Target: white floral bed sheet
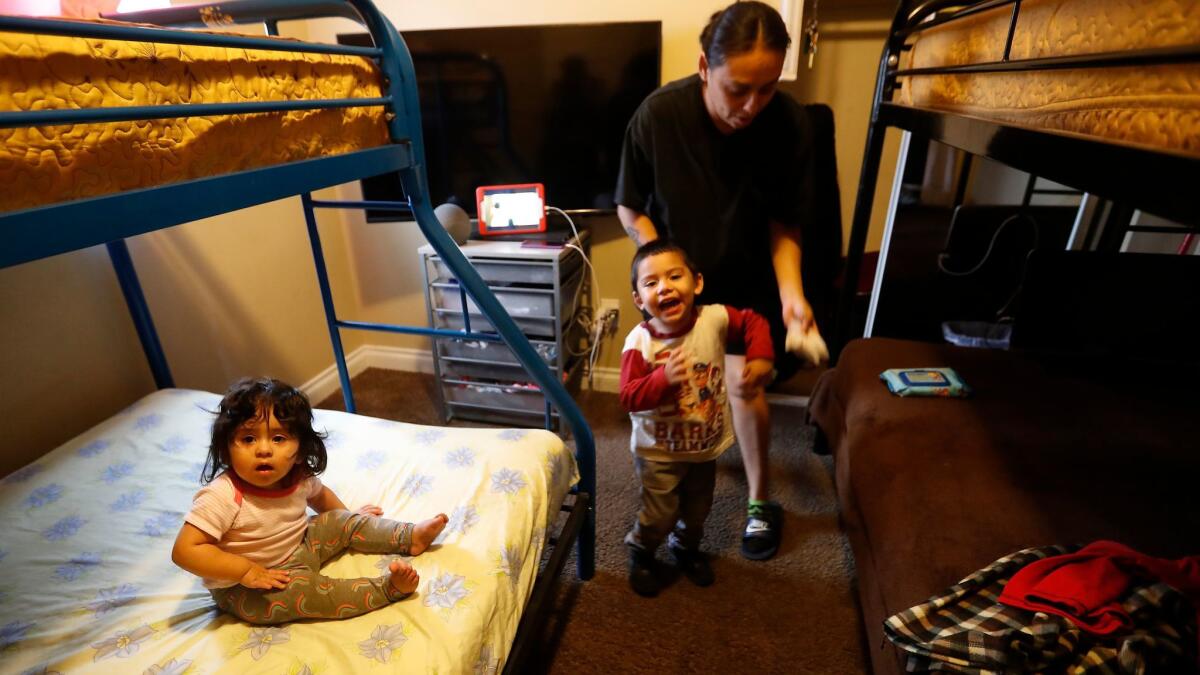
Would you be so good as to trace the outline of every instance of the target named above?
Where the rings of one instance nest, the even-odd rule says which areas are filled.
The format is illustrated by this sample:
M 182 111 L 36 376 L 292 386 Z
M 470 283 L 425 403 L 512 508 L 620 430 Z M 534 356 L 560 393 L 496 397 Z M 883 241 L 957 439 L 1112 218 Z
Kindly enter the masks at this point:
M 324 410 L 316 411 L 316 427 L 328 430 L 329 465 L 322 477 L 350 508 L 367 503 L 380 504 L 388 517 L 416 521 L 444 511 L 451 519 L 433 548 L 409 560 L 422 576 L 416 595 L 375 612 L 342 621 L 299 622 L 273 627 L 256 627 L 219 612 L 197 578 L 172 565 L 169 551 L 198 484 L 218 395 L 170 388 L 156 392 L 0 482 L 0 673 L 289 673 L 492 673 L 501 670 L 533 584 L 549 528 L 578 473 L 573 456 L 558 437 L 546 431 L 425 427 Z M 393 557 L 349 552 L 324 566 L 329 576 L 379 575 Z

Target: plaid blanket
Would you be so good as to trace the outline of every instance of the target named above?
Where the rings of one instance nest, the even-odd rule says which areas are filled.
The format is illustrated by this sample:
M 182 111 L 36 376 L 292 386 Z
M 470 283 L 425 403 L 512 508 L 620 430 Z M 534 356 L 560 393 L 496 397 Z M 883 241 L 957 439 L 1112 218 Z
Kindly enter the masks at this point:
M 1074 552 L 1078 546 L 1048 546 L 1027 549 L 998 559 L 928 601 L 894 615 L 884 622 L 885 636 L 908 654 L 906 668 L 909 672 L 936 671 L 982 675 L 1039 672 L 1083 674 L 1108 674 L 1191 673 L 1196 671 L 1196 615 L 1186 597 L 1165 583 L 1134 582 L 1121 603 L 1135 623 L 1130 633 L 1102 638 L 1080 631 L 1069 619 L 1000 604 L 997 599 L 1012 574 L 1037 559 Z

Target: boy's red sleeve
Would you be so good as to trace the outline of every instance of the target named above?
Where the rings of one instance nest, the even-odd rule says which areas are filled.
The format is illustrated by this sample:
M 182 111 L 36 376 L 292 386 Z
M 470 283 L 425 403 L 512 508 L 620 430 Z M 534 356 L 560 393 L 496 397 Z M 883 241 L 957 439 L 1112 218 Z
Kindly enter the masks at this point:
M 751 309 L 742 309 L 726 306 L 729 319 L 727 334 L 727 344 L 737 344 L 744 345 L 746 362 L 756 359 L 764 359 L 774 361 L 775 356 L 770 333 L 770 326 L 766 319 Z
M 647 362 L 640 351 L 636 349 L 628 349 L 622 354 L 619 398 L 622 406 L 626 412 L 637 412 L 656 408 L 663 403 L 671 386 L 667 381 L 664 368 L 653 366 Z

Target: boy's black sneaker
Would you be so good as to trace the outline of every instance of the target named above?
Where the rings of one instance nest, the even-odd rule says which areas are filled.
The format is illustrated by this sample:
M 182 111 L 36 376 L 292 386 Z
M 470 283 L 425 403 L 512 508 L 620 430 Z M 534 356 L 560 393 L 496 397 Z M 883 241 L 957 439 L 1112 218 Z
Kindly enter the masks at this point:
M 644 597 L 655 597 L 660 589 L 660 583 L 655 572 L 655 558 L 652 552 L 630 547 L 629 572 L 629 579 L 630 585 L 634 592 Z
M 699 587 L 707 587 L 714 583 L 715 577 L 707 557 L 702 551 L 690 551 L 670 545 L 669 549 L 675 560 L 677 568 L 695 585 Z
M 743 535 L 741 550 L 743 556 L 748 559 L 755 560 L 764 560 L 773 556 L 778 550 L 781 538 L 782 520 L 782 508 L 774 502 L 759 504 L 751 504 L 748 508 L 747 524 Z

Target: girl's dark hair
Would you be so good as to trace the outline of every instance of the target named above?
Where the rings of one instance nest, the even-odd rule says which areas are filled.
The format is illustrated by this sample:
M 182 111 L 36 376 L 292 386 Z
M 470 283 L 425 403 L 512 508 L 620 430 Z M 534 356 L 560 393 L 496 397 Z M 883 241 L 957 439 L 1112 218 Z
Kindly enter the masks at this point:
M 668 239 L 660 238 L 647 243 L 639 247 L 635 253 L 631 265 L 631 284 L 633 291 L 637 292 L 638 269 L 641 262 L 647 258 L 652 256 L 670 252 L 677 253 L 681 258 L 686 266 L 693 275 L 697 275 L 697 269 L 685 250 L 677 244 Z
M 299 443 L 297 465 L 313 476 L 323 473 L 327 464 L 327 454 L 324 439 L 328 434 L 317 432 L 313 427 L 313 411 L 305 393 L 275 378 L 242 378 L 230 387 L 220 402 L 212 428 L 212 438 L 206 463 L 201 476 L 202 482 L 206 484 L 231 466 L 229 448 L 235 434 L 245 422 L 255 420 L 268 411 L 274 414 L 276 419 Z
M 700 36 L 701 46 L 710 68 L 723 65 L 729 57 L 736 56 L 753 50 L 760 39 L 768 50 L 785 53 L 791 41 L 784 21 L 776 10 L 764 2 L 752 1 L 736 2 L 713 14 Z

